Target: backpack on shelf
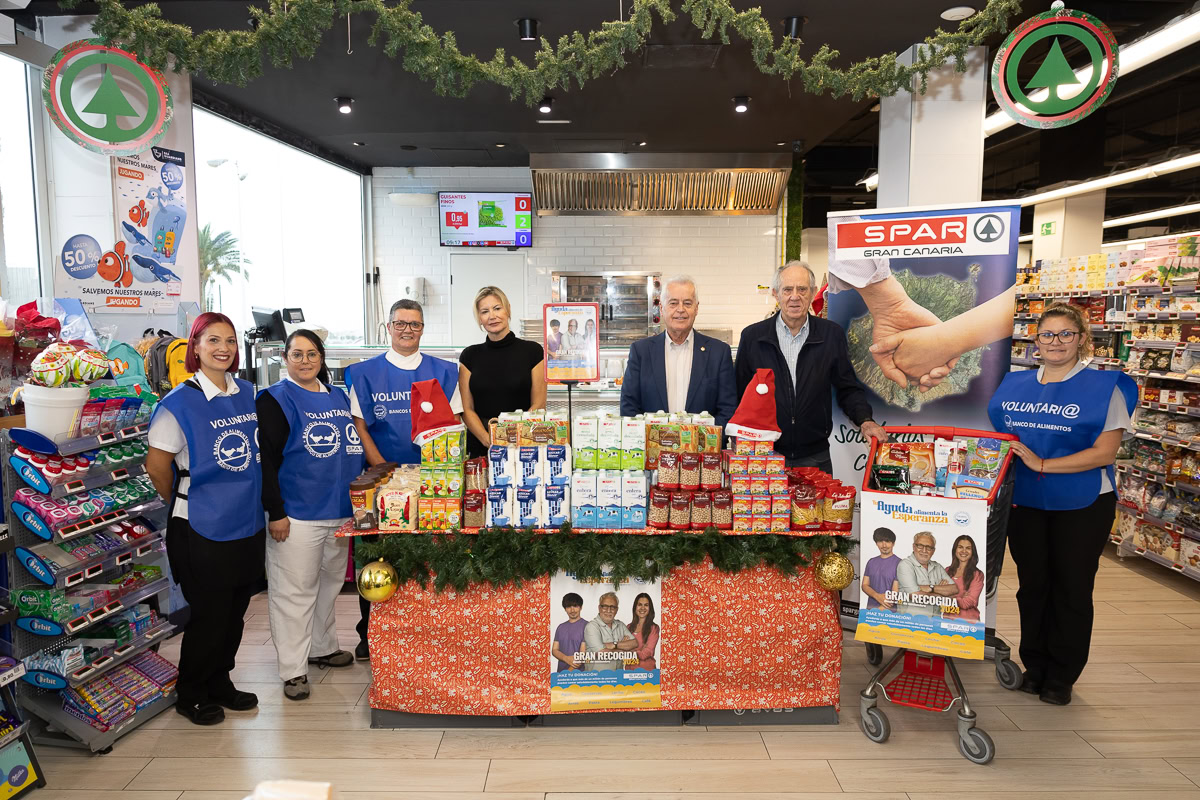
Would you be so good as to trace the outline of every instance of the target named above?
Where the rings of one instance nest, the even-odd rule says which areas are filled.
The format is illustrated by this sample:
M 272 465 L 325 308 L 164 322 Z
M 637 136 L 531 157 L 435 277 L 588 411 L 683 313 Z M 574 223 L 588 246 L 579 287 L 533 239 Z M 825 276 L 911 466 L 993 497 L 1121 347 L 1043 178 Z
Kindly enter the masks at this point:
M 190 378 L 194 374 L 186 370 L 186 361 L 187 339 L 176 337 L 168 331 L 159 330 L 156 337 L 153 329 L 148 329 L 139 345 L 139 351 L 145 346 L 144 355 L 145 371 L 152 390 L 161 397 L 166 395 L 171 389 Z

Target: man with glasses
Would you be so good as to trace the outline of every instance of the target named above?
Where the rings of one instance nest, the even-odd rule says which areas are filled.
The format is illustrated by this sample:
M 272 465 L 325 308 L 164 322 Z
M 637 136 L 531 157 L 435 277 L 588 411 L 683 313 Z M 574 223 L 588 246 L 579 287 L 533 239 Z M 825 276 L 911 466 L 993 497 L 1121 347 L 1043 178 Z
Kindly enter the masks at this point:
M 413 464 L 420 462 L 420 450 L 412 441 L 411 418 L 411 389 L 414 382 L 435 379 L 450 400 L 451 411 L 460 416 L 463 408 L 458 388 L 458 364 L 420 353 L 419 346 L 424 327 L 422 306 L 414 300 L 402 299 L 391 305 L 388 327 L 392 347 L 387 352 L 348 367 L 345 376 L 350 395 L 350 411 L 368 463 L 372 466 L 383 463 Z M 358 627 L 360 642 L 354 653 L 360 659 L 369 658 L 369 651 L 366 638 L 369 604 L 364 600 L 359 603 L 364 612 Z
M 615 593 L 610 592 L 600 596 L 597 616 L 588 622 L 584 630 L 584 639 L 587 654 L 599 653 L 630 652 L 635 650 L 637 646 L 636 640 L 626 625 L 615 618 L 619 608 L 619 599 Z M 586 661 L 586 670 L 591 671 L 623 671 L 623 659 L 609 660 Z
M 959 589 L 947 572 L 941 565 L 932 559 L 936 549 L 936 540 L 931 532 L 919 532 L 913 538 L 913 554 L 902 561 L 896 568 L 896 585 L 899 592 L 914 595 L 936 595 L 946 597 L 952 597 L 959 594 Z M 925 616 L 938 616 L 941 606 L 910 603 L 900 603 L 897 608 L 901 613 Z
M 845 333 L 837 324 L 810 314 L 809 308 L 817 288 L 814 273 L 804 261 L 790 261 L 775 273 L 772 291 L 780 310 L 772 317 L 744 328 L 739 345 L 735 367 L 738 396 L 742 395 L 758 368 L 771 369 L 775 372 L 777 419 L 781 435 L 774 448 L 784 455 L 789 467 L 814 466 L 832 475 L 829 437 L 832 431 L 832 388 L 844 413 L 860 430 L 863 436 L 887 441 L 887 434 L 872 418 L 872 411 L 865 390 L 859 382 L 851 365 Z

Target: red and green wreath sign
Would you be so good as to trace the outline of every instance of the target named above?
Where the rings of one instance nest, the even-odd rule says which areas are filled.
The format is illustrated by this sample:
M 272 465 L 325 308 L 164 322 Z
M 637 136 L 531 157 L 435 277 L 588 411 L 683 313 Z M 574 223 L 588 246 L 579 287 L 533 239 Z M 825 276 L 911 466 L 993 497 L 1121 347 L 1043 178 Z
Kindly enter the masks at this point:
M 118 48 L 105 45 L 100 39 L 74 41 L 57 52 L 43 74 L 43 95 L 44 105 L 55 124 L 72 141 L 89 150 L 110 156 L 127 156 L 145 151 L 159 142 L 169 128 L 173 113 L 173 101 L 163 73 L 141 63 L 134 54 Z
M 992 66 L 991 82 L 994 95 L 1000 107 L 1016 122 L 1033 128 L 1058 128 L 1078 122 L 1098 109 L 1114 88 L 1118 73 L 1118 47 L 1112 32 L 1098 19 L 1087 13 L 1065 8 L 1061 2 L 1056 2 L 1050 11 L 1030 18 L 1017 27 L 1003 43 Z M 1063 53 L 1063 45 L 1072 43 L 1082 44 L 1087 61 L 1074 68 Z M 1041 60 L 1033 76 L 1023 83 L 1018 79 L 1021 66 L 1039 56 Z

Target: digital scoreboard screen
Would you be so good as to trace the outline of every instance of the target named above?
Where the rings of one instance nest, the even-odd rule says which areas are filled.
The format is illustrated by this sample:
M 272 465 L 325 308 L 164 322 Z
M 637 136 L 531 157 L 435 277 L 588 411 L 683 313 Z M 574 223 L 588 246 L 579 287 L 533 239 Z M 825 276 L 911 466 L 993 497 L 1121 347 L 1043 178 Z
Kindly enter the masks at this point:
M 505 192 L 439 192 L 438 205 L 441 246 L 470 247 L 532 247 L 532 194 Z

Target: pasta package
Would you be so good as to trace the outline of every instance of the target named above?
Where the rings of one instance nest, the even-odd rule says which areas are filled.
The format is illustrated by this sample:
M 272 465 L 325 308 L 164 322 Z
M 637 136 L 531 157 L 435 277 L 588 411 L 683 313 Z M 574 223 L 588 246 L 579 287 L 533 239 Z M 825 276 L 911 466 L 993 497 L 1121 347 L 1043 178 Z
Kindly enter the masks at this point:
M 909 476 L 912 486 L 934 487 L 936 483 L 936 469 L 933 443 L 911 443 L 908 445 L 909 451 Z
M 848 533 L 852 530 L 854 503 L 856 491 L 853 487 L 839 484 L 827 487 L 822 512 L 825 529 Z
M 819 530 L 821 526 L 821 511 L 817 504 L 816 493 L 813 487 L 808 485 L 799 485 L 792 490 L 791 513 L 791 528 L 803 530 Z
M 910 463 L 910 445 L 906 443 L 882 443 L 877 446 L 875 464 L 880 465 L 899 466 L 908 467 Z

